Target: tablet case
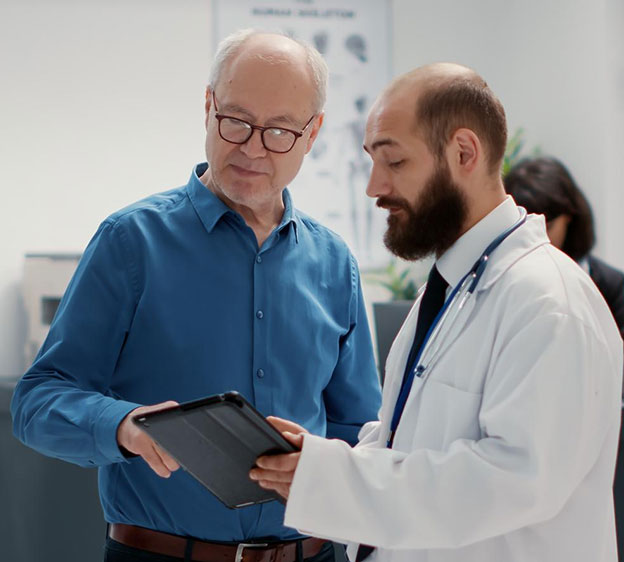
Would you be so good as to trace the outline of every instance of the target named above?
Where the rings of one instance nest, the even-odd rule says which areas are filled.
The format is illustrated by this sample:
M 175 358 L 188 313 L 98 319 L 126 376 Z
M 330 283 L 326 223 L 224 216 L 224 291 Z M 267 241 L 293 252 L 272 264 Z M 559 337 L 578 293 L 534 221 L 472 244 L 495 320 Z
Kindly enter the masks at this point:
M 177 461 L 183 469 L 190 473 L 229 508 L 238 508 L 274 500 L 284 501 L 276 492 L 265 490 L 249 478 L 249 472 L 260 455 L 293 452 L 297 450 L 238 392 L 228 392 L 135 417 L 133 421 Z

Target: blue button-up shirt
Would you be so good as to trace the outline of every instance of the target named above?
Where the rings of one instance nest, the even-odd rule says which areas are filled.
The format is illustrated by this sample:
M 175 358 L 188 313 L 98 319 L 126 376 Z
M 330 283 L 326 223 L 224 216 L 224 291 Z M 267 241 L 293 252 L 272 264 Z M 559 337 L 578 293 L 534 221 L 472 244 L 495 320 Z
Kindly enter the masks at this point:
M 290 538 L 298 536 L 294 530 L 283 527 L 283 506 L 277 502 L 235 510 L 229 510 L 182 469 L 167 479 L 159 478 L 141 458 L 127 458 L 120 452 L 115 435 L 120 421 L 134 408 L 171 399 L 182 402 L 237 389 L 262 412 L 297 421 L 313 433 L 355 442 L 360 425 L 378 415 L 380 391 L 356 262 L 344 243 L 333 233 L 293 208 L 287 189 L 283 195 L 285 210 L 281 222 L 259 249 L 254 234 L 239 214 L 228 207 L 198 180 L 207 167 L 205 163 L 194 170 L 187 185 L 140 201 L 106 219 L 91 240 L 67 289 L 39 355 L 16 389 L 12 404 L 15 435 L 40 452 L 85 466 L 99 466 L 100 493 L 105 519 L 209 540 L 234 541 L 267 536 Z

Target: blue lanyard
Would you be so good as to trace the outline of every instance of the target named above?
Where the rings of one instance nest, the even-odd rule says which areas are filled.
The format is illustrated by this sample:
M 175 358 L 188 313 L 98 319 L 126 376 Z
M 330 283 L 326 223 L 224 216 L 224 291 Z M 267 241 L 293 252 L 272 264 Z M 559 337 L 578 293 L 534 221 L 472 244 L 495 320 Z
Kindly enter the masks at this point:
M 396 430 L 398 426 L 415 378 L 423 375 L 425 368 L 420 363 L 420 359 L 435 328 L 449 308 L 468 277 L 473 277 L 466 294 L 472 294 L 485 270 L 491 253 L 514 231 L 526 222 L 526 212 L 522 212 L 521 217 L 510 227 L 498 236 L 489 244 L 470 270 L 459 282 L 445 301 L 443 306 L 434 319 L 427 332 L 407 377 L 404 381 L 396 403 L 391 425 L 391 430 L 387 445 L 391 447 Z

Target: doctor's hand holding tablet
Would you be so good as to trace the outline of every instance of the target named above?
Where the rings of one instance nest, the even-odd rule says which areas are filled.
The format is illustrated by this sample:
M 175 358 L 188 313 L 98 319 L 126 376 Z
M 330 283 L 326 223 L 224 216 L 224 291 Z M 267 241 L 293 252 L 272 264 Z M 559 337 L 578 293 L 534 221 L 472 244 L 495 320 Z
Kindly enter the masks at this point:
M 299 452 L 303 445 L 304 434 L 309 432 L 296 423 L 269 415 L 267 419 L 298 451 L 291 454 L 263 456 L 258 458 L 256 462 L 257 467 L 250 471 L 250 478 L 258 483 L 261 487 L 273 490 L 280 494 L 283 498 L 287 499 L 301 453 Z

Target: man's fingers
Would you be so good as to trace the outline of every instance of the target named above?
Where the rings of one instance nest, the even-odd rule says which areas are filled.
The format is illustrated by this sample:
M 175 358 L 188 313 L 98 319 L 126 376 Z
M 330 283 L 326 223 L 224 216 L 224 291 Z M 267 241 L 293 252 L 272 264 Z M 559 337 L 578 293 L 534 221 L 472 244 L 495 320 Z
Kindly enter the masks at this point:
M 258 458 L 256 462 L 256 467 L 250 471 L 250 478 L 258 482 L 272 483 L 277 485 L 282 483 L 290 485 L 293 479 L 300 455 L 300 453 L 293 453 L 282 455 L 266 456 Z
M 303 441 L 304 437 L 303 434 L 294 434 L 288 431 L 283 431 L 283 437 L 298 449 L 301 449 L 303 445 Z
M 294 422 L 287 420 L 274 416 L 269 416 L 265 419 L 281 432 L 289 432 L 293 434 L 308 433 L 306 429 L 299 425 Z
M 288 499 L 290 490 L 290 484 L 285 484 L 277 483 L 269 481 L 259 481 L 258 484 L 262 487 L 266 489 L 273 490 L 286 499 Z
M 285 483 L 291 483 L 294 477 L 294 471 L 288 472 L 277 471 L 255 468 L 250 471 L 250 478 L 258 482 L 262 481 L 276 483 L 274 484 Z
M 135 454 L 141 454 L 141 450 L 145 443 L 144 438 L 151 440 L 140 428 L 135 425 L 133 419 L 139 417 L 147 413 L 178 405 L 177 402 L 171 400 L 155 405 L 138 407 L 127 414 L 120 424 L 117 430 L 117 441 L 120 446 Z
M 162 477 L 168 478 L 172 471 L 179 469 L 179 464 L 167 453 L 162 449 L 144 432 L 134 424 L 133 419 L 147 413 L 164 409 L 178 405 L 178 403 L 170 400 L 162 403 L 149 406 L 143 406 L 131 411 L 122 421 L 119 426 L 117 432 L 117 440 L 119 445 L 130 452 L 141 456 L 154 472 Z
M 161 459 L 163 464 L 172 472 L 179 469 L 179 463 L 157 444 L 154 444 L 154 447 Z
M 171 400 L 169 400 L 162 403 L 154 405 L 149 407 L 151 411 L 162 409 L 179 405 L 179 403 L 175 401 Z M 145 413 L 147 412 L 142 412 Z
M 164 463 L 159 453 L 156 448 L 155 444 L 150 444 L 152 445 L 140 453 L 141 456 L 154 472 L 159 476 L 166 478 L 170 476 L 171 472 L 167 466 Z
M 296 469 L 301 453 L 297 452 L 298 453 L 293 453 L 277 455 L 262 456 L 257 459 L 256 464 L 259 468 L 275 471 L 292 472 Z

